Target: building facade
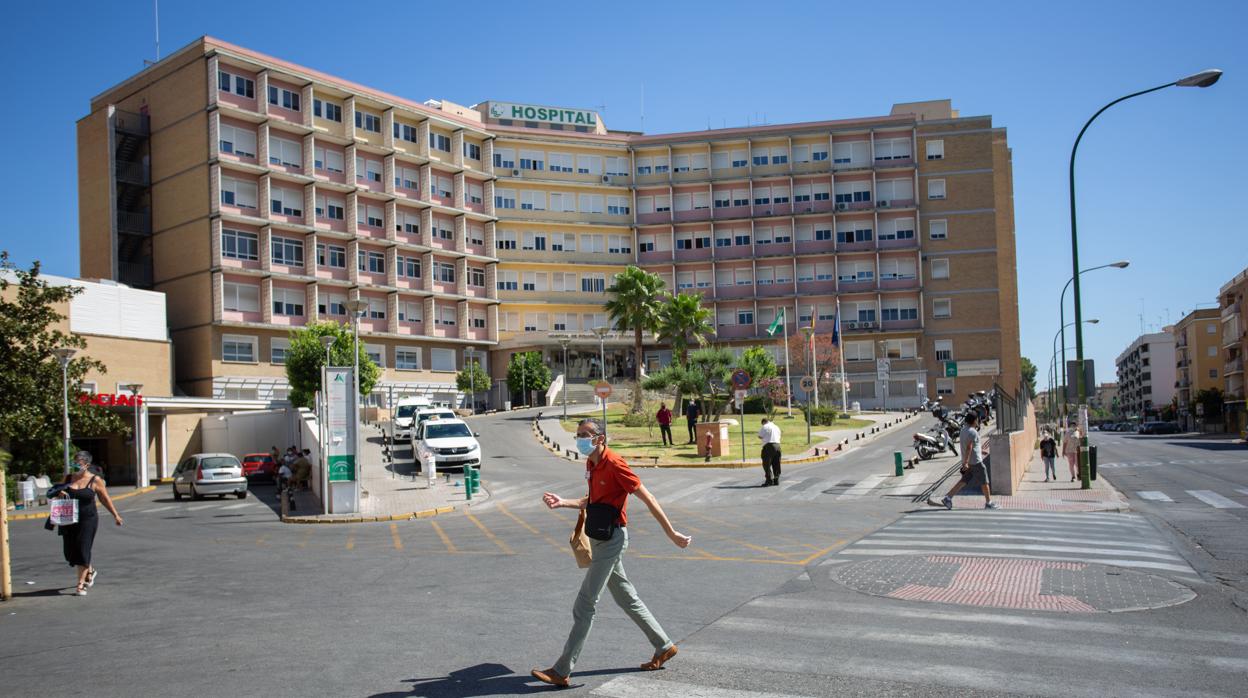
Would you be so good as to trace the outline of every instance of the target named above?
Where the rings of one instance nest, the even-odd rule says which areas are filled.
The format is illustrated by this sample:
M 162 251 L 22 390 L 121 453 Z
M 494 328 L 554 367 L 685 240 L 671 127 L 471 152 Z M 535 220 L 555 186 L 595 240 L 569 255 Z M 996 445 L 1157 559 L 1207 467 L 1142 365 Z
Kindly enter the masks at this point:
M 1248 268 L 1220 287 L 1218 296 L 1221 321 L 1221 352 L 1224 363 L 1222 367 L 1224 399 L 1224 417 L 1227 430 L 1244 434 L 1248 431 L 1248 412 L 1245 408 L 1245 375 L 1244 370 L 1245 358 L 1248 354 L 1248 286 Z
M 1221 390 L 1223 386 L 1222 370 L 1220 312 L 1218 308 L 1197 309 L 1185 316 L 1174 325 L 1171 332 L 1175 339 L 1176 391 L 1179 421 L 1187 429 L 1195 429 L 1200 416 L 1192 403 L 1200 391 L 1215 388 Z
M 1124 417 L 1143 420 L 1156 419 L 1161 410 L 1168 406 L 1175 395 L 1176 387 L 1175 337 L 1167 326 L 1162 332 L 1142 335 L 1136 339 L 1116 358 L 1119 410 Z
M 385 371 L 378 390 L 453 392 L 454 375 L 469 348 L 500 378 L 511 353 L 540 349 L 557 375 L 566 361 L 569 382 L 633 375 L 631 338 L 592 333 L 608 323 L 602 305 L 614 274 L 631 263 L 658 274 L 672 291 L 698 293 L 713 313 L 717 342 L 735 348 L 764 343 L 780 354 L 780 339 L 764 332 L 781 311 L 793 336 L 806 325 L 830 333 L 839 303 L 851 399 L 864 404 L 917 404 L 921 397 L 1018 386 L 1020 374 L 1011 161 L 1004 130 L 985 117 L 961 117 L 946 100 L 895 105 L 889 116 L 656 135 L 609 130 L 595 111 L 486 101 L 469 107 L 443 101 L 414 102 L 205 37 L 93 99 L 78 128 L 82 275 L 113 278 L 168 293 L 179 385 L 196 396 L 280 398 L 286 390 L 281 361 L 289 329 L 323 319 L 347 321 L 347 301 L 364 300 L 363 340 Z M 652 341 L 644 363 L 651 369 L 670 361 L 670 353 Z M 892 359 L 886 384 L 876 373 L 877 358 Z
M 1109 383 L 1101 383 L 1090 397 L 1090 407 L 1106 410 L 1113 413 L 1117 404 L 1118 396 L 1118 384 L 1111 382 Z

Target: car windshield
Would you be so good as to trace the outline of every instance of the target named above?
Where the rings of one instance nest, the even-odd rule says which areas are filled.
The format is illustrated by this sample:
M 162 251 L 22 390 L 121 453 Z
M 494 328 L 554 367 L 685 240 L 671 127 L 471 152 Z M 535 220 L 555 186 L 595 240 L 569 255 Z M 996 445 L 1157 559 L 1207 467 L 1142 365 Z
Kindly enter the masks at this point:
M 425 439 L 451 438 L 454 437 L 469 437 L 473 436 L 465 423 L 449 423 L 443 424 L 431 423 L 426 425 L 425 430 Z
M 398 409 L 397 416 L 400 418 L 411 418 L 418 408 L 418 405 L 401 405 Z
M 231 456 L 222 456 L 218 457 L 211 457 L 203 458 L 201 462 L 201 468 L 206 469 L 235 468 L 240 467 L 239 461 Z
M 266 455 L 254 455 L 246 458 L 246 462 L 253 462 L 265 464 L 272 464 L 273 460 L 270 456 Z
M 456 416 L 453 413 L 448 411 L 449 412 L 442 412 L 423 414 L 418 417 L 419 421 L 423 423 L 425 421 L 431 418 L 444 419 L 452 419 Z

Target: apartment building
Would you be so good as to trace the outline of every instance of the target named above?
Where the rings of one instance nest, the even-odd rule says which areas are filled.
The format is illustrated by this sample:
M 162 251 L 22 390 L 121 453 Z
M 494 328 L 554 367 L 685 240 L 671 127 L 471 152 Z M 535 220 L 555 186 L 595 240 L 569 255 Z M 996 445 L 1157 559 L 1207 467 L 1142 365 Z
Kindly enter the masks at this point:
M 632 263 L 658 274 L 672 291 L 699 293 L 714 314 L 718 342 L 737 349 L 763 342 L 779 354 L 779 341 L 764 332 L 783 307 L 791 336 L 807 325 L 829 333 L 839 301 L 852 400 L 914 404 L 922 397 L 1017 385 L 1020 377 L 1011 162 L 1005 134 L 988 116 L 961 117 L 947 100 L 895 105 L 888 116 L 656 135 L 613 131 L 591 110 L 487 101 L 467 107 L 444 100 L 411 101 L 205 37 L 95 98 L 79 127 L 82 272 L 166 291 L 181 385 L 196 394 L 280 398 L 285 390 L 281 361 L 288 329 L 319 319 L 347 320 L 345 302 L 357 298 L 368 302 L 361 335 L 385 370 L 381 388 L 453 391 L 453 375 L 470 347 L 501 377 L 510 353 L 541 350 L 554 371 L 576 381 L 633 374 L 631 338 L 592 332 L 608 323 L 602 305 L 614 274 Z M 655 369 L 671 355 L 652 341 L 644 362 Z M 892 358 L 887 387 L 877 375 L 876 358 Z
M 1155 419 L 1163 408 L 1168 406 L 1176 393 L 1175 337 L 1171 332 L 1171 327 L 1167 326 L 1162 332 L 1146 334 L 1137 337 L 1116 359 L 1118 390 L 1119 412 L 1127 418 Z
M 1227 430 L 1244 434 L 1248 428 L 1248 411 L 1245 407 L 1245 375 L 1244 370 L 1245 358 L 1248 354 L 1248 283 L 1248 269 L 1245 269 L 1221 287 L 1218 296 L 1221 324 L 1220 345 L 1223 362 L 1222 368 L 1224 399 L 1224 417 Z
M 1174 325 L 1171 331 L 1174 337 L 1176 376 L 1175 384 L 1180 424 L 1189 429 L 1195 429 L 1199 416 L 1191 403 L 1200 391 L 1213 388 L 1222 389 L 1222 374 L 1220 313 L 1218 308 L 1197 309 L 1185 316 Z

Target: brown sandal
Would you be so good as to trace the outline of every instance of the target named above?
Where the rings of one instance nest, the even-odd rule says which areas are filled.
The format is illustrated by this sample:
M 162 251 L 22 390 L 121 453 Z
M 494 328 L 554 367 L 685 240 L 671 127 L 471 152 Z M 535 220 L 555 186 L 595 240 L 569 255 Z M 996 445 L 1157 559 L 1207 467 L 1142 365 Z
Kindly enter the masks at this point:
M 649 662 L 645 663 L 640 666 L 641 670 L 646 671 L 653 671 L 659 669 L 668 661 L 678 653 L 677 645 L 673 645 L 665 651 L 656 653 Z
M 568 677 L 559 675 L 553 668 L 544 670 L 536 669 L 531 669 L 531 676 L 545 683 L 559 687 L 569 687 Z

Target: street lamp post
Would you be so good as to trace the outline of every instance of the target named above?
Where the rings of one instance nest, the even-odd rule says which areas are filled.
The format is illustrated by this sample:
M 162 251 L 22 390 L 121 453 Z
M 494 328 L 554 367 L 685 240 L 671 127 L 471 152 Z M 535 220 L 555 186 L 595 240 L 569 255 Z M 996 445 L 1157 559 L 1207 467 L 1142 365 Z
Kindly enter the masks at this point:
M 1076 351 L 1076 380 L 1078 404 L 1082 405 L 1086 399 L 1086 388 L 1083 369 L 1082 317 L 1080 292 L 1075 184 L 1075 162 L 1078 146 L 1084 134 L 1098 116 L 1111 107 L 1125 100 L 1174 86 L 1206 88 L 1214 84 L 1221 78 L 1222 70 L 1210 69 L 1158 86 L 1129 94 L 1109 102 L 1090 117 L 1078 134 L 1073 145 L 1069 165 L 1069 194 L 1071 229 L 1073 293 Z M 1087 441 L 1085 432 L 1080 453 L 1081 489 L 1090 489 L 1090 473 L 1084 463 Z
M 68 476 L 70 464 L 70 424 L 68 412 L 68 388 L 67 367 L 77 350 L 70 348 L 64 347 L 53 350 L 62 369 L 63 385 L 63 435 L 64 465 L 63 474 Z
M 143 454 L 142 431 L 140 423 L 141 409 L 140 403 L 141 399 L 141 392 L 143 385 L 139 383 L 131 383 L 126 386 L 131 392 L 135 406 L 133 439 L 135 446 L 135 455 L 136 461 L 135 466 L 136 488 L 143 487 Z
M 352 317 L 353 337 L 353 398 L 352 402 L 354 406 L 353 415 L 354 431 L 356 435 L 353 451 L 356 470 L 355 477 L 355 508 L 358 512 L 360 486 L 362 474 L 362 464 L 360 460 L 359 436 L 360 432 L 360 389 L 359 366 L 359 323 L 368 307 L 368 302 L 358 297 L 356 299 L 348 300 L 345 305 Z
M 570 339 L 566 337 L 558 339 L 562 349 L 563 365 L 563 387 L 561 391 L 562 395 L 563 420 L 567 421 L 567 408 L 568 376 L 568 368 L 567 351 Z
M 882 407 L 883 411 L 887 412 L 887 401 L 889 389 L 889 382 L 890 374 L 886 373 L 884 378 L 880 381 L 883 393 L 882 398 Z M 880 339 L 877 343 L 880 353 L 880 359 L 887 359 L 887 342 Z
M 606 326 L 593 327 L 593 332 L 597 335 L 600 341 L 600 358 L 602 378 L 603 382 L 606 382 L 605 347 L 605 337 L 610 328 Z M 607 431 L 607 402 L 606 398 L 601 398 L 602 404 L 602 425 L 604 436 Z
M 1076 279 L 1073 277 L 1066 282 L 1063 288 L 1059 301 L 1059 312 L 1061 328 L 1062 354 L 1061 366 L 1060 368 L 1063 384 L 1067 383 L 1068 378 L 1066 374 L 1066 357 L 1065 355 L 1066 343 L 1064 336 L 1065 327 L 1071 326 L 1065 323 L 1064 318 L 1064 297 L 1067 290 Z M 1130 262 L 1126 260 L 1117 261 L 1117 262 L 1090 267 L 1079 272 L 1080 275 L 1093 271 L 1106 268 L 1111 268 L 1123 269 L 1129 266 Z

